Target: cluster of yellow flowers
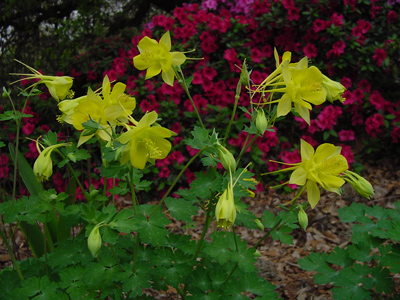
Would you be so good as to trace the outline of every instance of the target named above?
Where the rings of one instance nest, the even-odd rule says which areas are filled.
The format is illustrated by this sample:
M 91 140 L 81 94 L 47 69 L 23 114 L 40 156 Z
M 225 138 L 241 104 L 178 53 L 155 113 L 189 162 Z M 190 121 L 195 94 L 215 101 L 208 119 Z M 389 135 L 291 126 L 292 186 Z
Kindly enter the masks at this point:
M 308 67 L 308 57 L 302 58 L 298 63 L 290 63 L 291 59 L 291 52 L 285 52 L 282 57 L 282 62 L 279 64 L 279 56 L 275 48 L 276 69 L 253 91 L 253 96 L 257 93 L 261 93 L 261 102 L 256 105 L 263 106 L 274 103 L 278 103 L 277 110 L 277 117 L 288 115 L 292 108 L 292 103 L 300 116 L 310 125 L 310 110 L 312 110 L 311 104 L 315 105 L 319 105 L 327 100 L 332 101 L 338 100 L 342 103 L 345 99 L 341 97 L 346 88 L 338 82 L 330 80 L 329 78 L 322 74 L 320 70 L 314 66 Z M 282 93 L 283 95 L 277 100 L 272 100 L 274 93 Z
M 110 146 L 114 140 L 123 145 L 116 153 L 122 165 L 129 162 L 134 168 L 143 169 L 148 161 L 152 163 L 167 156 L 171 149 L 171 143 L 166 139 L 176 134 L 156 124 L 158 116 L 156 112 L 148 112 L 137 122 L 131 115 L 136 106 L 135 98 L 125 94 L 126 85 L 117 81 L 111 88 L 111 83 L 106 75 L 100 90 L 94 91 L 89 88 L 87 95 L 74 99 L 63 100 L 72 94 L 70 90 L 73 81 L 71 77 L 46 76 L 32 68 L 27 66 L 34 74 L 17 74 L 28 76 L 27 79 L 40 79 L 34 85 L 44 83 L 57 103 L 62 115 L 57 119 L 72 125 L 81 132 L 78 147 L 95 135 Z M 324 75 L 314 66 L 309 66 L 307 56 L 296 63 L 291 63 L 291 52 L 284 52 L 281 61 L 275 49 L 276 69 L 259 85 L 250 91 L 253 100 L 256 94 L 261 94 L 260 101 L 251 103 L 258 106 L 255 122 L 258 133 L 262 134 L 270 126 L 262 107 L 277 103 L 275 118 L 287 115 L 294 108 L 301 117 L 309 124 L 312 105 L 319 105 L 326 101 L 344 101 L 342 95 L 345 89 L 340 83 L 333 81 Z M 340 194 L 340 187 L 348 181 L 360 194 L 368 198 L 373 195 L 372 186 L 363 178 L 348 170 L 348 163 L 344 156 L 340 154 L 341 148 L 328 143 L 320 145 L 316 150 L 305 141 L 301 139 L 301 163 L 289 164 L 288 168 L 272 172 L 293 171 L 287 183 L 296 184 L 302 187 L 293 202 L 306 190 L 311 208 L 315 207 L 320 198 L 320 188 Z M 160 73 L 165 83 L 172 86 L 177 75 L 177 68 L 186 61 L 187 57 L 181 52 L 171 52 L 171 41 L 169 31 L 158 41 L 145 37 L 139 42 L 138 47 L 140 54 L 133 58 L 133 65 L 140 70 L 146 70 L 146 80 Z M 227 187 L 219 196 L 215 209 L 215 214 L 218 226 L 227 229 L 234 224 L 236 217 L 236 208 L 233 189 L 238 180 L 232 182 L 237 163 L 230 151 L 218 143 L 214 146 L 219 154 L 220 161 L 230 177 Z M 34 171 L 39 181 L 48 179 L 52 173 L 51 153 L 57 148 L 69 144 L 61 143 L 42 150 L 38 147 L 40 154 L 34 165 Z M 306 226 L 306 215 L 301 207 L 300 212 L 302 227 Z M 84 122 L 93 121 L 98 127 L 85 128 Z M 115 133 L 117 125 L 122 127 L 120 134 Z M 279 95 L 278 99 L 274 99 L 275 93 Z M 93 249 L 94 256 L 98 246 Z M 250 196 L 255 194 L 249 191 Z

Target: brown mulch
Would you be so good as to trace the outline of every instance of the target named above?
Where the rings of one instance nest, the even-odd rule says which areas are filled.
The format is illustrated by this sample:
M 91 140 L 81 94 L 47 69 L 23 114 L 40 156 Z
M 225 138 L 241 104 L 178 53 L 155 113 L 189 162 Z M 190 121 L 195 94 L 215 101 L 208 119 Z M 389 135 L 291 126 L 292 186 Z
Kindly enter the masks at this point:
M 277 291 L 282 299 L 315 300 L 332 299 L 331 289 L 333 285 L 318 285 L 313 282 L 313 276 L 316 272 L 311 272 L 300 269 L 297 263 L 298 259 L 309 255 L 313 252 L 329 252 L 338 246 L 343 247 L 348 245 L 352 233 L 350 224 L 341 222 L 338 216 L 337 209 L 355 202 L 363 203 L 367 205 L 379 205 L 385 208 L 394 208 L 393 203 L 400 200 L 400 167 L 400 162 L 398 158 L 391 161 L 387 160 L 363 162 L 366 169 L 363 173 L 364 177 L 371 182 L 375 191 L 374 199 L 368 200 L 363 198 L 354 193 L 351 187 L 344 186 L 344 194 L 340 197 L 332 193 L 322 193 L 320 201 L 314 210 L 308 210 L 309 225 L 306 231 L 297 228 L 293 233 L 294 239 L 294 245 L 283 245 L 278 241 L 268 238 L 260 245 L 259 250 L 262 256 L 257 261 L 256 266 L 259 270 L 259 274 L 277 287 Z M 278 195 L 272 190 L 268 190 L 262 194 L 245 200 L 250 210 L 260 217 L 264 210 L 278 211 L 277 206 L 291 200 L 292 195 Z M 251 230 L 244 228 L 238 228 L 237 232 L 252 246 L 263 236 L 263 232 Z M 31 256 L 23 236 L 16 234 L 16 242 L 19 260 Z M 11 260 L 2 240 L 0 238 L 0 268 L 11 265 Z M 196 239 L 200 236 L 204 219 L 202 214 L 196 220 L 199 227 L 190 229 L 189 233 Z M 157 299 L 175 299 L 173 290 L 163 294 L 147 291 Z M 170 225 L 171 230 L 182 231 L 181 224 L 174 222 Z M 396 284 L 396 292 L 400 295 L 400 278 L 395 278 Z

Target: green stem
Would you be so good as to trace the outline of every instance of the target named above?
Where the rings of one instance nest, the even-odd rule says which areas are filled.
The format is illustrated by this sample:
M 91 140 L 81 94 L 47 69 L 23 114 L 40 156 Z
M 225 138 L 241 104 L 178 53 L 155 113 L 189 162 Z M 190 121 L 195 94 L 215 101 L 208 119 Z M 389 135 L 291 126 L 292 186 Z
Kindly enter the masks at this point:
M 192 98 L 182 71 L 181 72 L 180 68 L 173 68 L 174 71 L 179 83 L 180 83 L 189 99 L 193 107 L 195 113 L 202 128 L 205 128 L 200 115 L 196 106 Z
M 64 156 L 62 152 L 57 149 L 53 150 L 58 153 L 61 157 L 67 161 L 67 165 L 73 177 L 84 194 L 86 199 L 90 199 L 90 194 L 86 192 L 82 184 L 78 178 L 68 159 Z
M 132 199 L 132 203 L 135 215 L 137 214 L 137 199 L 133 182 L 133 167 L 130 163 L 129 166 L 129 182 L 131 193 Z
M 211 212 L 211 205 L 209 205 L 206 211 L 206 218 L 200 239 L 199 239 L 195 253 L 193 256 L 194 261 L 197 258 L 200 251 L 207 231 L 211 223 L 211 218 L 210 220 Z
M 115 253 L 115 252 L 112 245 L 110 244 L 108 244 L 109 247 L 112 253 L 112 254 L 116 261 L 121 272 L 123 272 L 123 270 L 120 264 L 120 261 Z
M 250 142 L 246 145 L 246 144 L 249 139 L 250 135 L 249 134 L 246 138 L 244 145 L 241 151 L 236 160 L 237 165 L 238 164 L 243 155 L 244 155 L 249 147 L 251 147 L 251 146 L 255 141 L 258 137 L 257 135 L 254 136 Z
M 136 264 L 138 256 L 139 249 L 140 243 L 140 233 L 137 232 L 136 239 L 135 251 L 133 260 L 132 265 L 132 273 L 135 273 L 136 270 L 135 269 Z
M 160 206 L 161 206 L 165 199 L 166 198 L 167 198 L 172 190 L 173 189 L 180 178 L 186 170 L 201 153 L 203 151 L 207 148 L 205 147 L 201 149 L 200 149 L 198 153 L 192 157 L 189 161 L 180 172 L 177 176 L 172 184 L 164 195 L 162 199 L 160 201 L 157 206 L 154 210 L 152 214 L 153 215 L 155 211 L 157 211 Z M 151 218 L 151 215 L 150 216 Z
M 236 111 L 237 107 L 238 101 L 240 97 L 241 88 L 242 84 L 240 80 L 239 81 L 236 90 L 234 107 L 233 108 L 230 120 L 222 143 L 224 145 L 227 138 L 230 132 L 231 126 L 232 126 Z
M 9 254 L 13 263 L 13 266 L 17 273 L 20 279 L 20 280 L 24 280 L 24 278 L 19 265 L 16 259 L 13 251 L 8 240 L 5 235 L 3 231 L 4 230 L 0 230 L 0 235 L 3 240 Z M 2 222 L 3 227 L 4 229 L 4 225 Z
M 274 230 L 278 230 L 283 227 L 286 223 L 282 223 L 282 219 L 280 219 L 272 228 L 268 230 L 268 232 L 252 247 L 255 249 L 268 237 L 269 237 Z

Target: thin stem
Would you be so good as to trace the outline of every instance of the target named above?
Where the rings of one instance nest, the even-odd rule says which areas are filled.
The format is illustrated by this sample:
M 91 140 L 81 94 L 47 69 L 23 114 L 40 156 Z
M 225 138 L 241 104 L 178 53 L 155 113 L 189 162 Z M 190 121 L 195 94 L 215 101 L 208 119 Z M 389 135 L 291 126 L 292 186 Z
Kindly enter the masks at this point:
M 192 98 L 182 71 L 181 72 L 180 68 L 173 68 L 174 71 L 179 83 L 180 83 L 189 99 L 194 109 L 194 111 L 202 128 L 205 128 L 200 115 L 196 106 Z
M 211 218 L 210 220 L 211 212 L 211 205 L 209 205 L 206 211 L 206 218 L 200 239 L 199 239 L 195 253 L 193 256 L 193 259 L 197 259 L 198 255 L 200 251 L 207 231 L 211 223 Z
M 224 140 L 223 138 L 222 144 L 225 144 L 225 142 L 230 132 L 231 126 L 232 126 L 236 111 L 238 103 L 240 96 L 242 84 L 240 80 L 239 81 L 236 90 L 234 107 L 233 108 L 231 116 L 227 129 L 225 133 Z
M 136 239 L 135 251 L 133 260 L 132 265 L 132 271 L 134 274 L 136 270 L 135 268 L 138 256 L 139 249 L 140 243 L 140 233 L 137 232 Z
M 129 182 L 131 193 L 132 199 L 132 203 L 135 215 L 137 214 L 137 200 L 134 186 L 133 181 L 133 167 L 130 163 L 129 165 Z
M 172 190 L 173 189 L 180 178 L 186 170 L 201 153 L 202 151 L 206 149 L 207 148 L 202 148 L 204 149 L 200 149 L 198 153 L 192 157 L 189 161 L 180 172 L 177 176 L 174 181 L 169 188 L 154 210 L 152 214 L 153 215 L 156 210 L 161 206 L 164 201 L 169 195 Z
M 255 249 L 268 237 L 269 237 L 274 230 L 278 230 L 283 227 L 286 223 L 286 222 L 282 224 L 282 219 L 280 219 L 272 228 L 268 230 L 268 232 L 252 247 Z
M 237 165 L 238 164 L 240 160 L 247 150 L 255 141 L 258 137 L 257 135 L 254 136 L 250 142 L 246 145 L 247 142 L 250 136 L 249 134 L 246 138 L 244 145 L 241 151 L 236 160 Z
M 121 272 L 123 272 L 123 270 L 120 264 L 120 261 L 115 253 L 115 252 L 112 245 L 110 244 L 108 244 L 109 247 L 112 253 L 112 254 L 116 261 Z
M 19 264 L 18 264 L 13 251 L 10 245 L 9 241 L 6 237 L 3 231 L 4 230 L 0 230 L 0 235 L 3 240 L 9 254 L 13 263 L 13 266 L 16 271 L 17 271 L 18 275 L 21 280 L 25 280 L 24 279 L 22 272 L 21 272 Z M 4 229 L 4 223 L 2 223 L 3 227 Z

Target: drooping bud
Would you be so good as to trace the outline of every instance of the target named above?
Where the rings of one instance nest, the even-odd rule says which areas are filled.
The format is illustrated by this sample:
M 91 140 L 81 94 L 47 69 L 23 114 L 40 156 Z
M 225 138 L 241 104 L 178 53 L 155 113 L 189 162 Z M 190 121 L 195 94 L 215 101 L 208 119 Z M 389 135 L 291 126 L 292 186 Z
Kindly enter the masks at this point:
M 234 201 L 233 188 L 230 182 L 227 188 L 222 194 L 219 198 L 215 211 L 215 215 L 217 220 L 217 226 L 225 229 L 229 229 L 235 221 L 236 217 L 236 207 Z
M 369 199 L 373 196 L 374 196 L 374 191 L 372 186 L 366 179 L 359 175 L 351 171 L 347 170 L 343 173 L 348 177 L 343 177 L 343 179 L 351 185 L 357 193 L 366 198 Z
M 258 228 L 263 231 L 264 230 L 264 226 L 259 219 L 255 219 L 255 222 Z
M 102 244 L 102 239 L 99 231 L 99 227 L 103 224 L 99 223 L 93 228 L 88 238 L 88 248 L 91 253 L 93 257 L 97 258 L 99 252 Z
M 301 206 L 299 208 L 298 216 L 298 220 L 301 227 L 302 227 L 304 231 L 307 229 L 308 223 L 308 217 L 307 215 Z
M 264 109 L 260 108 L 257 110 L 257 114 L 255 122 L 257 130 L 262 136 L 268 127 L 268 121 L 265 115 Z
M 323 75 L 323 79 L 322 84 L 323 87 L 326 91 L 326 97 L 328 101 L 332 102 L 336 100 L 338 100 L 343 103 L 346 100 L 342 96 L 346 89 L 341 83 L 334 81 L 327 77 L 328 76 Z
M 230 171 L 233 173 L 235 172 L 236 168 L 236 161 L 231 152 L 223 146 L 219 144 L 218 144 L 215 146 L 219 153 L 219 156 L 221 163 L 225 170 Z

